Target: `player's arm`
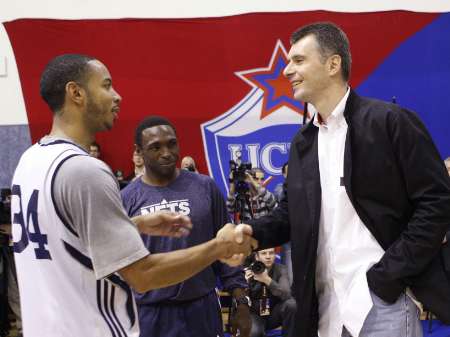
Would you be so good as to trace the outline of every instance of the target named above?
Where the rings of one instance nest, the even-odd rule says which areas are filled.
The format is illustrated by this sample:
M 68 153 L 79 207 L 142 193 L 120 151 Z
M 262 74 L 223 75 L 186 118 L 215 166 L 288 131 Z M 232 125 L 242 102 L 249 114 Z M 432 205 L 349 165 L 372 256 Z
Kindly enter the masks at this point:
M 134 289 L 139 292 L 145 292 L 154 289 L 174 285 L 191 277 L 205 268 L 216 260 L 226 258 L 236 254 L 248 254 L 251 250 L 251 245 L 250 238 L 246 238 L 243 243 L 237 244 L 234 238 L 234 225 L 229 224 L 218 232 L 217 237 L 205 243 L 189 248 L 166 253 L 151 254 L 123 268 L 118 271 L 124 280 Z

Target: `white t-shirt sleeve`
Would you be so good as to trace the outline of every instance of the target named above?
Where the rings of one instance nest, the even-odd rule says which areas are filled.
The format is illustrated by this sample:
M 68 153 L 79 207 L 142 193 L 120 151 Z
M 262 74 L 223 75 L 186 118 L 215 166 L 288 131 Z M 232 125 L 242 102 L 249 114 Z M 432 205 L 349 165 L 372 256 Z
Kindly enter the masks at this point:
M 101 279 L 133 263 L 149 254 L 134 223 L 128 217 L 122 205 L 118 185 L 109 167 L 100 160 L 87 156 L 73 156 L 62 164 L 56 176 L 53 190 L 55 203 L 66 222 L 76 231 L 82 244 L 85 248 L 88 256 L 91 260 L 96 278 Z

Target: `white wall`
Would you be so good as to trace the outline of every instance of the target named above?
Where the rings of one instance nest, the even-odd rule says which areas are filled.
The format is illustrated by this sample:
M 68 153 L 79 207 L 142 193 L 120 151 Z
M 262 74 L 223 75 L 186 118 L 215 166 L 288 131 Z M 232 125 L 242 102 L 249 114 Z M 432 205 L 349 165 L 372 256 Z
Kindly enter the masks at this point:
M 57 18 L 64 19 L 111 18 L 166 18 L 222 16 L 253 12 L 280 12 L 289 11 L 326 10 L 345 12 L 368 12 L 401 9 L 424 12 L 445 12 L 450 11 L 450 0 L 314 0 L 227 0 L 223 1 L 211 0 L 134 0 L 130 1 L 116 0 L 11 0 L 0 0 L 0 22 L 21 18 Z
M 19 125 L 28 124 L 26 112 L 16 63 L 11 45 L 3 24 L 0 24 L 0 97 L 0 125 Z

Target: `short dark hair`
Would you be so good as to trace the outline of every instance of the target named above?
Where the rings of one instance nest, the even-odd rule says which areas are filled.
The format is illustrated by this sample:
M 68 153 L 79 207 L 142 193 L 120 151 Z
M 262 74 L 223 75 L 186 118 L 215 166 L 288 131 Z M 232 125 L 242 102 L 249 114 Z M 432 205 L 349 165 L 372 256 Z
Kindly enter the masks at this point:
M 332 55 L 336 54 L 341 57 L 341 66 L 343 78 L 347 82 L 350 76 L 352 59 L 350 50 L 349 41 L 344 31 L 339 27 L 333 23 L 329 22 L 318 22 L 312 24 L 306 25 L 300 28 L 293 33 L 290 40 L 291 44 L 294 44 L 303 38 L 309 35 L 314 35 L 318 44 L 320 52 L 323 58 L 324 59 Z
M 82 85 L 85 84 L 88 72 L 88 62 L 96 59 L 87 55 L 75 54 L 65 54 L 56 57 L 49 62 L 46 67 L 41 76 L 40 83 L 40 95 L 54 113 L 59 111 L 63 106 L 65 98 L 65 87 L 68 82 L 73 81 Z
M 142 133 L 145 129 L 156 126 L 165 125 L 170 126 L 174 131 L 176 133 L 175 127 L 173 125 L 169 120 L 163 117 L 159 116 L 150 116 L 148 117 L 147 117 L 139 123 L 135 131 L 135 144 L 139 146 L 142 146 Z
M 100 152 L 101 148 L 100 145 L 95 141 L 94 141 L 89 145 L 92 146 L 97 147 L 97 148 Z

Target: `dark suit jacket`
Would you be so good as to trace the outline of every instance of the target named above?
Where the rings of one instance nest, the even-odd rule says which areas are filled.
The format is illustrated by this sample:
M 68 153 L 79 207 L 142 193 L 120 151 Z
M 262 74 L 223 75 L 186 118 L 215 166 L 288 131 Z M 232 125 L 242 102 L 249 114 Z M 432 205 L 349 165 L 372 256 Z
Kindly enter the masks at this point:
M 422 123 L 414 113 L 396 105 L 361 97 L 351 90 L 344 113 L 348 128 L 345 146 L 343 180 L 348 195 L 359 217 L 385 251 L 381 260 L 368 271 L 367 276 L 370 289 L 381 298 L 388 302 L 393 302 L 409 286 L 420 301 L 446 323 L 450 324 L 450 283 L 443 266 L 442 241 L 450 223 L 450 180 L 442 160 L 430 136 Z M 318 316 L 315 286 L 315 273 L 319 223 L 321 204 L 321 191 L 318 158 L 318 129 L 310 122 L 300 130 L 293 140 L 290 151 L 287 192 L 277 208 L 268 216 L 250 222 L 261 249 L 276 246 L 291 240 L 294 271 L 293 294 L 297 301 L 296 333 L 298 337 L 316 336 Z

